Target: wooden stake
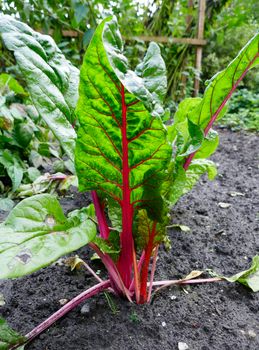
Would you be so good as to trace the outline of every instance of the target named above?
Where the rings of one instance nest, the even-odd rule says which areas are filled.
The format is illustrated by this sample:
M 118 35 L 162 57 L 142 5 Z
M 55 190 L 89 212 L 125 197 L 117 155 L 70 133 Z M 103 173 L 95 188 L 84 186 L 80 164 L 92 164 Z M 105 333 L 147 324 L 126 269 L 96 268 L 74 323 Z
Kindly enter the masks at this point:
M 201 71 L 202 67 L 202 46 L 198 46 L 196 50 L 196 75 L 194 83 L 194 96 L 197 96 L 199 92 L 200 78 Z M 203 40 L 204 34 L 205 11 L 206 7 L 206 0 L 199 0 L 199 4 L 198 23 L 198 32 L 197 34 L 198 40 Z

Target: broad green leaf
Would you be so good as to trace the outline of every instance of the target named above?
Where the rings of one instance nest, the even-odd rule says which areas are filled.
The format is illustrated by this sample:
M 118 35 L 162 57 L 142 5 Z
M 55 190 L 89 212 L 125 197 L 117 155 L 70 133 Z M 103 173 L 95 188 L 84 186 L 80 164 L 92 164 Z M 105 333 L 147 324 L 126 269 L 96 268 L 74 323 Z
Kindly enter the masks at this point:
M 85 215 L 71 215 L 66 218 L 58 201 L 55 197 L 48 194 L 44 194 L 31 197 L 20 202 L 10 213 L 4 223 L 0 225 L 0 278 L 11 278 L 20 277 L 33 272 L 52 263 L 61 256 L 69 253 L 83 246 L 95 238 L 96 230 L 95 224 Z
M 3 40 L 7 48 L 13 52 L 17 62 L 22 72 L 32 98 L 33 102 L 39 113 L 60 142 L 69 157 L 73 160 L 76 134 L 71 125 L 75 120 L 74 110 L 78 95 L 77 91 L 78 87 L 78 71 L 64 56 L 58 48 L 52 38 L 34 31 L 25 24 L 14 19 L 13 17 L 5 15 L 0 15 L 0 31 Z
M 259 256 L 257 255 L 253 257 L 252 263 L 249 269 L 246 270 L 236 274 L 234 276 L 228 277 L 223 276 L 225 277 L 219 276 L 230 282 L 238 282 L 250 288 L 254 292 L 259 292 Z
M 213 180 L 217 173 L 216 165 L 212 161 L 204 159 L 194 159 L 186 172 L 180 164 L 176 167 L 173 173 L 173 180 L 171 181 L 172 185 L 170 189 L 168 197 L 171 205 L 173 205 L 177 202 L 180 197 L 190 191 L 197 182 L 202 174 L 207 173 L 209 180 Z
M 4 319 L 0 317 L 0 350 L 6 350 L 10 349 L 10 347 L 15 345 L 17 344 L 24 343 L 26 340 L 26 338 L 21 335 L 14 330 L 8 325 Z
M 77 113 L 80 125 L 78 132 L 76 151 L 76 165 L 80 191 L 96 190 L 104 196 L 114 200 L 120 207 L 125 199 L 125 193 L 130 193 L 130 206 L 136 210 L 142 207 L 146 208 L 150 216 L 160 220 L 163 204 L 160 189 L 171 152 L 170 146 L 167 140 L 167 133 L 160 117 L 164 114 L 161 102 L 165 92 L 165 67 L 159 52 L 158 46 L 153 43 L 147 53 L 142 65 L 138 67 L 138 75 L 129 69 L 127 60 L 123 54 L 123 46 L 116 20 L 112 18 L 108 18 L 101 23 L 97 29 L 86 52 L 80 74 L 79 100 L 77 107 Z M 157 72 L 161 72 L 159 78 Z

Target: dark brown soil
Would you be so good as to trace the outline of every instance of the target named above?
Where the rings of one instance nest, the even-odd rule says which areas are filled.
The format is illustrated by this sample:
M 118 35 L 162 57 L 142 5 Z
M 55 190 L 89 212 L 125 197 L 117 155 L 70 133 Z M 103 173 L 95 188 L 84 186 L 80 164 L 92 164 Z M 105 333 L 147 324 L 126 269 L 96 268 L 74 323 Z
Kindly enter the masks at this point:
M 186 343 L 190 350 L 259 350 L 259 294 L 254 294 L 241 285 L 220 282 L 213 284 L 199 285 L 183 288 L 176 287 L 165 290 L 155 297 L 151 305 L 139 306 L 113 298 L 116 312 L 110 308 L 103 294 L 93 298 L 88 302 L 89 310 L 85 315 L 81 313 L 82 305 L 78 307 L 34 341 L 26 349 L 31 350 L 85 350 L 90 349 L 131 350 L 150 349 L 177 350 L 179 341 Z M 233 274 L 248 267 L 252 257 L 259 253 L 258 188 L 259 178 L 258 137 L 253 134 L 235 133 L 221 129 L 221 145 L 213 158 L 218 164 L 219 174 L 214 182 L 208 182 L 204 177 L 191 193 L 185 196 L 176 206 L 172 215 L 172 223 L 180 223 L 190 227 L 191 231 L 185 233 L 173 228 L 169 233 L 172 241 L 172 250 L 167 253 L 161 247 L 156 279 L 180 278 L 192 270 L 210 268 L 227 275 Z M 4 294 L 6 305 L 1 308 L 1 312 L 11 325 L 21 332 L 26 333 L 60 307 L 59 300 L 71 298 L 96 282 L 85 271 L 71 272 L 64 266 L 54 265 L 28 277 L 12 281 L 0 281 L 0 292 Z M 61 200 L 66 210 L 85 205 L 86 199 L 83 195 Z M 79 253 L 85 260 L 89 257 L 87 249 L 81 249 Z M 232 204 L 225 210 L 219 206 L 219 202 Z M 245 195 L 230 196 L 230 192 L 240 192 Z M 94 263 L 94 269 L 100 269 L 100 265 Z

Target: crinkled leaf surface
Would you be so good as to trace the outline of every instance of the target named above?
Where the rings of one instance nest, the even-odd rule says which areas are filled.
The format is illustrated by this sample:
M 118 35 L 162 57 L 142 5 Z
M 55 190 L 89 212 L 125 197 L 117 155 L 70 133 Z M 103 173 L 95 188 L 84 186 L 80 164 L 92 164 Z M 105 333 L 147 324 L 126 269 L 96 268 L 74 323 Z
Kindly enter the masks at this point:
M 16 344 L 23 343 L 26 339 L 21 335 L 15 331 L 9 326 L 8 325 L 4 319 L 0 318 L 0 350 L 6 350 L 10 349 L 11 346 Z
M 162 199 L 160 193 L 160 189 L 164 174 L 171 152 L 167 139 L 166 131 L 160 118 L 164 113 L 161 103 L 165 93 L 165 83 L 166 79 L 164 62 L 161 58 L 158 46 L 152 43 L 144 60 L 137 70 L 138 75 L 129 69 L 127 60 L 123 54 L 123 46 L 116 20 L 112 18 L 108 18 L 99 25 L 91 41 L 86 53 L 80 75 L 80 95 L 77 110 L 80 124 L 76 149 L 76 165 L 80 190 L 97 190 L 122 206 L 125 201 L 125 197 L 130 193 L 130 205 L 136 209 L 140 207 L 146 207 L 152 217 L 161 218 Z
M 77 101 L 79 72 L 64 56 L 58 48 L 52 38 L 34 31 L 25 24 L 14 19 L 13 17 L 5 15 L 0 15 L 0 31 L 3 40 L 7 48 L 13 52 L 17 62 L 22 72 L 32 98 L 34 104 L 40 114 L 60 142 L 69 157 L 73 160 L 76 134 L 71 125 L 75 121 L 74 109 Z
M 75 215 L 71 214 L 66 218 L 58 201 L 55 197 L 48 194 L 41 194 L 26 199 L 19 203 L 10 213 L 4 223 L 0 225 L 0 278 L 11 278 L 20 277 L 30 273 L 50 264 L 56 260 L 61 256 L 78 249 L 95 238 L 96 228 L 94 223 L 88 219 L 87 215 L 83 215 L 83 211 Z

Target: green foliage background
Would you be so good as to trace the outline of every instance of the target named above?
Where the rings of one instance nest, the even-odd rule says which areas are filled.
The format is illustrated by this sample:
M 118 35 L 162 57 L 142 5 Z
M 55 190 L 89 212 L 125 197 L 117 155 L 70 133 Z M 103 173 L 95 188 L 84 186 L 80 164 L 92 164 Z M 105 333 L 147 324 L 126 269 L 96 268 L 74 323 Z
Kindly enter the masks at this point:
M 139 35 L 154 35 L 172 37 L 195 37 L 197 30 L 198 0 L 148 0 L 144 1 L 128 0 L 104 0 L 100 1 L 92 0 L 66 0 L 62 1 L 44 0 L 0 0 L 0 12 L 12 15 L 26 23 L 34 29 L 46 33 L 51 34 L 64 54 L 80 69 L 82 58 L 97 25 L 101 20 L 111 14 L 117 15 L 122 34 L 126 38 Z M 211 78 L 215 73 L 225 67 L 258 29 L 259 15 L 257 0 L 239 0 L 206 0 L 205 37 L 207 41 L 203 54 L 201 93 L 204 89 L 206 80 Z M 167 104 L 174 113 L 176 104 L 184 97 L 193 96 L 193 84 L 195 73 L 195 47 L 181 44 L 160 45 L 163 57 L 166 63 L 168 74 Z M 126 52 L 131 64 L 136 65 L 141 61 L 147 46 L 142 40 L 126 40 Z M 7 71 L 12 72 L 19 76 L 13 57 L 0 44 L 0 71 Z M 255 91 L 258 87 L 259 73 L 253 72 L 248 75 L 243 84 L 246 87 Z M 62 31 L 77 31 L 77 37 L 62 36 Z

